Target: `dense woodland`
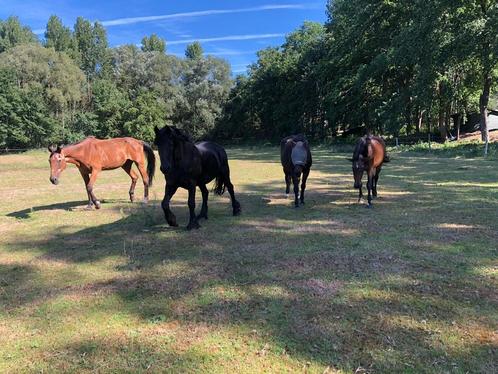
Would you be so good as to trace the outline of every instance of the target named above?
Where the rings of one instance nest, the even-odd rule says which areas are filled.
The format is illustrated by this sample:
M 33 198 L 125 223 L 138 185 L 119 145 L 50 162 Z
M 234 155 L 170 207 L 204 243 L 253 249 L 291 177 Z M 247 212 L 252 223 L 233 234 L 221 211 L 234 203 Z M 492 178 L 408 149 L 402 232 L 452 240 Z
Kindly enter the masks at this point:
M 187 46 L 184 59 L 167 54 L 167 42 L 156 35 L 144 36 L 141 46 L 129 45 L 110 47 L 102 24 L 78 18 L 72 30 L 53 15 L 48 21 L 44 37 L 40 40 L 14 16 L 0 22 L 0 147 L 40 147 L 52 142 L 72 142 L 90 134 L 101 138 L 129 135 L 151 142 L 155 125 L 174 124 L 185 129 L 198 139 L 207 137 L 274 140 L 293 132 L 303 132 L 313 139 L 325 139 L 342 134 L 370 131 L 388 136 L 433 133 L 444 142 L 451 134 L 456 135 L 472 113 L 479 113 L 483 140 L 488 136 L 486 124 L 487 111 L 497 105 L 493 95 L 498 75 L 498 6 L 495 0 L 337 0 L 327 3 L 328 20 L 325 25 L 308 22 L 288 35 L 282 46 L 259 51 L 257 62 L 248 68 L 248 73 L 233 79 L 228 62 L 205 54 L 199 42 Z

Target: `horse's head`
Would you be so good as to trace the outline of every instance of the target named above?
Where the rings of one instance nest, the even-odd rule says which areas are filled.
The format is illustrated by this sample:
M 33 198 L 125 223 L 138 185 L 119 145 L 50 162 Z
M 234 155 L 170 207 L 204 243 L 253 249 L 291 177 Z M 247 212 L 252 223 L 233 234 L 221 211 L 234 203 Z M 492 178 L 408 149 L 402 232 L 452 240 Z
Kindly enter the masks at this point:
M 352 168 L 354 179 L 354 188 L 359 190 L 362 186 L 362 179 L 364 172 L 368 167 L 368 163 L 369 161 L 368 157 L 364 157 L 363 155 L 358 155 L 360 156 L 356 159 L 352 158 L 348 160 L 352 162 Z
M 158 150 L 161 162 L 161 170 L 165 175 L 170 171 L 173 166 L 175 145 L 179 142 L 184 141 L 190 141 L 190 138 L 180 130 L 178 128 L 171 126 L 165 126 L 160 130 L 156 125 L 155 130 L 155 139 L 154 143 L 158 148 Z
M 60 175 L 67 165 L 64 155 L 62 151 L 62 147 L 60 146 L 50 145 L 48 149 L 50 153 L 49 162 L 51 171 L 50 174 L 50 180 L 52 184 L 56 185 L 58 184 Z
M 303 170 L 307 163 L 308 151 L 309 147 L 307 141 L 303 141 L 299 141 L 291 143 L 293 147 L 291 153 L 291 159 L 294 166 L 294 171 L 295 175 L 299 177 L 303 171 Z
M 353 158 L 349 159 L 352 163 L 352 167 L 354 179 L 354 188 L 359 190 L 362 186 L 362 179 L 364 171 L 368 168 L 370 160 L 368 154 L 368 148 L 370 141 L 369 137 L 362 137 L 357 143 L 353 154 Z

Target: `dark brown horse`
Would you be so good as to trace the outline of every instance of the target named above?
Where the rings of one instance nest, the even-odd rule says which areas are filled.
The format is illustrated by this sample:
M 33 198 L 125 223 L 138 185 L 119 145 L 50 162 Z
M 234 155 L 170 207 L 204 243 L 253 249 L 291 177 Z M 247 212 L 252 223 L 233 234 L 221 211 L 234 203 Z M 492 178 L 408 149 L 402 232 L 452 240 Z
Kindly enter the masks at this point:
M 368 179 L 367 183 L 368 195 L 368 207 L 372 207 L 372 196 L 377 198 L 377 186 L 379 177 L 383 163 L 389 162 L 389 157 L 387 156 L 385 143 L 383 139 L 377 136 L 369 136 L 371 135 L 360 138 L 355 147 L 353 155 L 351 159 L 354 178 L 354 188 L 359 190 L 359 197 L 358 202 L 360 202 L 363 196 L 362 189 L 362 178 L 365 171 Z
M 290 190 L 290 183 L 292 179 L 294 189 L 295 201 L 294 203 L 296 208 L 299 207 L 299 201 L 304 205 L 304 193 L 306 186 L 306 182 L 309 175 L 312 164 L 312 157 L 309 145 L 303 134 L 285 137 L 281 142 L 281 162 L 285 176 L 286 190 L 286 194 L 289 194 Z M 299 198 L 299 184 L 301 175 L 302 173 L 301 193 Z
M 239 215 L 241 211 L 241 207 L 235 196 L 233 186 L 230 179 L 230 173 L 227 154 L 221 146 L 215 143 L 207 141 L 199 142 L 194 144 L 189 137 L 178 128 L 170 126 L 166 126 L 161 129 L 155 128 L 156 135 L 155 142 L 158 148 L 161 162 L 161 170 L 165 176 L 166 182 L 165 194 L 162 205 L 166 220 L 170 226 L 178 226 L 175 215 L 171 211 L 169 207 L 171 199 L 179 187 L 188 190 L 188 204 L 190 217 L 187 229 L 200 228 L 198 221 L 201 217 L 207 219 L 208 208 L 207 204 L 209 191 L 205 185 L 215 180 L 214 192 L 219 195 L 223 194 L 226 188 L 230 194 L 234 216 Z M 195 216 L 195 195 L 197 186 L 201 189 L 203 201 L 199 216 Z
M 132 166 L 136 164 L 144 184 L 144 202 L 148 202 L 148 189 L 152 184 L 155 168 L 155 156 L 150 146 L 144 142 L 130 137 L 100 140 L 93 137 L 89 137 L 80 142 L 66 146 L 49 146 L 50 155 L 49 160 L 51 171 L 50 180 L 53 184 L 58 185 L 60 175 L 69 162 L 77 166 L 84 180 L 89 201 L 88 208 L 92 208 L 93 204 L 98 210 L 101 205 L 93 192 L 93 187 L 99 173 L 103 170 L 112 170 L 121 167 L 128 173 L 132 180 L 129 192 L 130 201 L 134 202 L 134 191 L 138 177 Z M 144 165 L 147 159 L 147 167 Z

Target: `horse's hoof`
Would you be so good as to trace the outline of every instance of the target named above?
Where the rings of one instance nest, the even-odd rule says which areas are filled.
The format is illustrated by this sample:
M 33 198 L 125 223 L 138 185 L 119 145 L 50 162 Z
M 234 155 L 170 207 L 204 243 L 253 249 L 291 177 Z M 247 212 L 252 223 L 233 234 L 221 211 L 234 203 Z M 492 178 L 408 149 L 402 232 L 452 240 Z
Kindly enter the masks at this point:
M 208 216 L 205 214 L 200 215 L 202 214 L 198 215 L 197 218 L 196 216 L 197 220 L 204 219 L 208 220 Z
M 233 212 L 233 216 L 239 216 L 241 214 L 241 210 L 239 208 L 238 210 L 234 210 Z
M 148 198 L 144 198 L 143 201 L 144 204 L 148 204 L 148 200 L 149 202 Z
M 95 203 L 95 207 L 96 209 L 100 209 L 101 207 L 101 202 L 100 201 L 96 201 Z
M 199 229 L 200 227 L 200 226 L 198 222 L 192 222 L 188 224 L 187 229 L 189 231 L 193 229 Z
M 177 227 L 179 226 L 176 221 L 174 222 L 168 222 L 168 225 L 171 227 Z
M 371 204 L 367 204 L 366 207 L 368 209 L 372 209 L 373 207 L 373 205 Z
M 301 205 L 305 205 L 305 202 L 304 201 L 300 201 L 300 202 Z

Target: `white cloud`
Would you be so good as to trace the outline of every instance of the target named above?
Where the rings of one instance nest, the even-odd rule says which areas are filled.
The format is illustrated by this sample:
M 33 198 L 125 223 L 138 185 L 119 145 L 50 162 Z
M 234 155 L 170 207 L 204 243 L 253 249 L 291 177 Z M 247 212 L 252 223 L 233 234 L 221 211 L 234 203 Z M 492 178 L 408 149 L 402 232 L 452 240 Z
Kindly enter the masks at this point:
M 105 27 L 133 24 L 147 22 L 175 19 L 186 18 L 199 17 L 223 14 L 227 14 L 251 12 L 292 9 L 305 9 L 310 7 L 310 4 L 272 4 L 256 7 L 232 9 L 218 9 L 180 13 L 169 14 L 137 17 L 122 18 L 111 20 L 101 22 Z
M 189 43 L 197 42 L 205 42 L 228 41 L 252 40 L 261 39 L 278 38 L 283 37 L 287 34 L 283 33 L 274 33 L 272 34 L 256 34 L 234 35 L 230 35 L 221 37 L 205 38 L 190 39 L 176 40 L 167 42 L 167 45 L 190 44 Z

